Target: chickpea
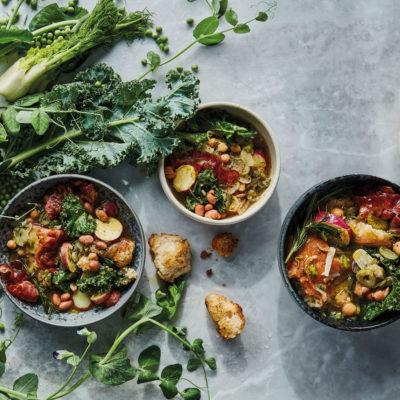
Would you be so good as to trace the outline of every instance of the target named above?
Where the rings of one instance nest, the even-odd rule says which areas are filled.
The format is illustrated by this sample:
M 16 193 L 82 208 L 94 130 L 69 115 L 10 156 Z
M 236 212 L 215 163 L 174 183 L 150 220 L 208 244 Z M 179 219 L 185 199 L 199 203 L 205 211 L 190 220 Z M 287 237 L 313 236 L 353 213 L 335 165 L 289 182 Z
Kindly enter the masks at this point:
M 355 315 L 357 311 L 357 307 L 354 303 L 350 302 L 348 302 L 343 305 L 342 310 L 343 315 L 347 316 L 351 316 Z
M 393 251 L 398 255 L 400 255 L 400 241 L 396 242 L 393 245 Z
M 15 241 L 13 240 L 9 240 L 7 243 L 7 247 L 12 250 L 16 248 L 16 246 L 17 246 Z
M 63 293 L 61 296 L 61 301 L 65 301 L 70 300 L 71 296 L 69 293 Z
M 222 155 L 221 156 L 221 161 L 226 164 L 230 161 L 230 157 L 229 154 L 224 154 Z
M 56 293 L 54 293 L 51 298 L 52 303 L 57 307 L 60 305 L 61 301 L 60 296 Z
M 28 217 L 25 221 L 27 224 L 35 222 L 34 221 L 34 219 L 30 217 Z
M 98 255 L 95 253 L 91 253 L 88 255 L 88 259 L 91 260 L 96 260 L 98 259 Z
M 79 237 L 79 242 L 84 245 L 87 246 L 93 244 L 94 240 L 93 236 L 89 235 L 83 235 Z
M 241 146 L 239 145 L 232 145 L 230 148 L 232 152 L 237 153 L 239 153 L 241 150 Z
M 176 175 L 176 174 L 172 166 L 166 166 L 164 170 L 165 175 L 167 179 L 174 179 Z
M 205 211 L 209 211 L 213 209 L 213 205 L 211 204 L 207 204 L 205 207 Z
M 207 195 L 206 197 L 208 202 L 213 205 L 216 204 L 217 200 L 214 194 L 215 192 L 214 190 L 210 190 Z
M 93 260 L 89 262 L 88 266 L 91 271 L 96 271 L 100 268 L 100 264 L 99 261 Z
M 242 182 L 239 186 L 238 191 L 240 192 L 244 192 L 246 188 L 246 185 L 243 183 Z
M 214 210 L 207 211 L 205 214 L 205 218 L 212 219 L 219 219 L 221 218 L 221 214 L 216 210 L 212 209 Z
M 25 255 L 25 251 L 21 248 L 17 250 L 17 254 L 21 257 L 23 257 Z
M 71 283 L 70 286 L 70 288 L 72 292 L 76 292 L 78 289 L 77 285 L 75 283 Z
M 93 207 L 89 202 L 85 202 L 84 205 L 85 211 L 90 214 L 92 214 L 94 210 L 93 211 Z
M 224 153 L 228 150 L 228 146 L 224 143 L 222 142 L 218 144 L 217 150 L 222 153 Z
M 338 217 L 343 218 L 345 214 L 343 209 L 336 207 L 332 209 L 331 208 L 330 213 Z
M 37 210 L 36 209 L 34 210 L 30 213 L 30 217 L 33 219 L 36 219 L 37 218 L 39 214 Z
M 351 299 L 348 292 L 345 290 L 341 290 L 340 292 L 336 294 L 335 299 L 335 301 L 338 306 L 342 306 L 350 301 Z
M 195 207 L 194 211 L 196 215 L 203 216 L 204 216 L 205 212 L 205 208 L 203 204 L 197 204 Z
M 101 209 L 97 209 L 96 212 L 96 216 L 100 221 L 104 222 L 108 222 L 108 217 L 107 213 L 103 210 Z
M 96 244 L 95 244 L 98 249 L 103 250 L 107 249 L 107 247 L 108 247 L 106 243 L 101 241 L 97 241 Z
M 59 309 L 62 311 L 69 309 L 72 305 L 73 304 L 72 300 L 68 300 L 68 301 L 61 302 L 60 306 L 59 304 Z

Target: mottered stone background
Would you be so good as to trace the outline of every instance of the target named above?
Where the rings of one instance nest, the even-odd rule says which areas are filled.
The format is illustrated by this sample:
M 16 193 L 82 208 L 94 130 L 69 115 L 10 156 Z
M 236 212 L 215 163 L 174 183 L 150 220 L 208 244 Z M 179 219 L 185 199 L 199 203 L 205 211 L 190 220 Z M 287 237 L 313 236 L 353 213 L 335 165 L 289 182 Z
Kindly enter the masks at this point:
M 189 239 L 192 246 L 193 268 L 176 324 L 189 327 L 189 338 L 202 337 L 207 353 L 216 357 L 219 371 L 209 374 L 213 400 L 270 399 L 298 400 L 319 399 L 382 400 L 392 398 L 399 392 L 400 323 L 379 330 L 362 333 L 341 332 L 321 325 L 303 313 L 292 300 L 281 282 L 277 262 L 277 242 L 280 225 L 289 207 L 301 193 L 317 182 L 336 176 L 351 173 L 370 173 L 399 182 L 399 158 L 397 134 L 399 129 L 400 45 L 399 25 L 400 3 L 396 0 L 279 0 L 274 20 L 252 25 L 252 33 L 245 35 L 229 35 L 222 45 L 209 48 L 194 47 L 172 66 L 200 64 L 201 101 L 233 101 L 253 109 L 271 124 L 280 146 L 282 161 L 281 177 L 277 190 L 265 208 L 256 217 L 229 229 L 241 239 L 233 258 L 223 260 L 215 256 L 207 260 L 199 259 L 200 251 L 210 246 L 213 235 L 226 229 L 208 227 L 185 218 L 166 200 L 156 176 L 148 179 L 131 166 L 123 165 L 113 170 L 96 171 L 93 175 L 109 183 L 122 193 L 139 214 L 147 236 L 154 232 L 177 233 Z M 58 388 L 70 371 L 71 367 L 52 358 L 53 349 L 67 349 L 81 353 L 85 343 L 73 330 L 49 327 L 27 317 L 20 335 L 8 353 L 7 371 L 2 379 L 9 384 L 18 376 L 33 371 L 40 376 L 39 392 L 43 397 Z M 184 20 L 192 16 L 197 21 L 209 14 L 204 1 L 189 3 L 185 0 L 127 0 L 124 5 L 130 9 L 147 7 L 154 12 L 155 23 L 162 26 L 170 41 L 171 55 L 191 41 L 191 33 Z M 247 321 L 245 331 L 234 341 L 222 341 L 216 332 L 204 306 L 204 297 L 214 291 L 225 295 L 242 305 Z M 130 45 L 122 42 L 113 48 L 97 50 L 84 65 L 102 61 L 111 65 L 126 79 L 134 79 L 143 71 L 140 61 L 149 49 L 157 50 L 154 42 L 147 41 Z M 76 400 L 163 399 L 155 384 L 138 385 L 133 381 L 118 387 L 105 387 L 91 379 L 69 397 Z M 162 364 L 187 361 L 187 355 L 176 342 L 154 328 L 146 334 L 126 340 L 131 359 L 135 361 L 140 351 L 152 343 L 162 347 Z M 100 336 L 94 350 L 99 352 L 107 350 L 116 332 L 120 317 L 116 315 L 91 327 Z M 149 256 L 139 287 L 146 295 L 154 292 L 158 285 L 153 264 Z M 231 0 L 232 4 L 243 20 L 256 12 L 257 0 Z M 8 337 L 16 308 L 5 298 L 2 304 L 6 332 L 3 337 Z M 201 386 L 203 382 L 201 374 L 185 372 L 186 376 Z M 95 0 L 81 0 L 81 5 L 92 9 Z M 169 67 L 158 71 L 155 77 L 161 80 Z M 210 267 L 214 273 L 209 279 L 205 273 Z

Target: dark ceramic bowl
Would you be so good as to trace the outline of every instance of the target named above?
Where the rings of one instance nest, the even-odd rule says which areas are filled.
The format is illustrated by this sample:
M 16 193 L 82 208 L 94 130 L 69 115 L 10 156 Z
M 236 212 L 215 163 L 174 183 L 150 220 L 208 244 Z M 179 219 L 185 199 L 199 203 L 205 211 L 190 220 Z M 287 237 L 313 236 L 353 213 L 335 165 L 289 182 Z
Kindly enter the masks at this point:
M 316 320 L 328 326 L 338 329 L 350 331 L 361 331 L 373 329 L 387 325 L 397 320 L 400 316 L 400 312 L 386 312 L 377 318 L 371 321 L 360 320 L 356 321 L 342 320 L 337 320 L 332 317 L 322 315 L 319 311 L 309 307 L 298 293 L 294 284 L 287 276 L 285 261 L 285 251 L 288 239 L 293 233 L 297 223 L 302 224 L 305 218 L 304 214 L 311 198 L 315 192 L 320 192 L 321 195 L 328 194 L 339 185 L 348 186 L 381 185 L 388 186 L 392 186 L 395 191 L 400 193 L 400 186 L 389 181 L 378 177 L 367 175 L 349 175 L 335 178 L 334 178 L 319 184 L 306 191 L 294 204 L 289 211 L 282 225 L 280 233 L 278 255 L 280 272 L 286 287 L 297 304 L 303 311 Z
M 115 306 L 108 308 L 97 307 L 85 312 L 69 313 L 52 313 L 49 318 L 41 305 L 27 303 L 20 300 L 10 294 L 5 288 L 0 278 L 0 282 L 10 300 L 21 310 L 33 318 L 48 324 L 63 327 L 76 327 L 91 324 L 104 319 L 119 310 L 128 300 L 134 292 L 138 284 L 143 268 L 145 260 L 145 236 L 140 222 L 136 214 L 123 197 L 115 190 L 110 186 L 96 179 L 87 176 L 70 174 L 72 175 L 57 175 L 39 180 L 31 184 L 14 196 L 4 209 L 2 214 L 10 216 L 20 215 L 28 209 L 27 203 L 40 202 L 47 191 L 56 185 L 82 179 L 94 183 L 99 193 L 99 198 L 113 201 L 117 204 L 119 211 L 126 223 L 136 244 L 133 263 L 132 267 L 137 271 L 137 278 L 122 295 L 119 301 Z M 0 219 L 0 263 L 8 263 L 8 253 L 6 245 L 8 232 L 13 231 L 9 221 L 5 219 Z

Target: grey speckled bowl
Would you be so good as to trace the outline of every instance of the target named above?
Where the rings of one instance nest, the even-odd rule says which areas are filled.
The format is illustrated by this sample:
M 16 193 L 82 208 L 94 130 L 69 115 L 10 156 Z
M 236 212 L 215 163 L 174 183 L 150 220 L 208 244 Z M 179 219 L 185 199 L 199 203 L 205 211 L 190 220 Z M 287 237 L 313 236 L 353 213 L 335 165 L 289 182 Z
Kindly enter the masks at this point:
M 30 304 L 22 301 L 9 294 L 5 289 L 2 281 L 0 279 L 3 288 L 12 302 L 20 309 L 31 317 L 48 324 L 64 327 L 76 327 L 91 324 L 100 321 L 114 313 L 124 305 L 134 292 L 141 276 L 145 261 L 145 236 L 140 222 L 136 214 L 121 195 L 110 186 L 96 179 L 87 176 L 70 174 L 72 175 L 58 175 L 36 181 L 28 186 L 17 194 L 4 209 L 2 214 L 11 216 L 20 215 L 28 209 L 27 203 L 32 202 L 40 202 L 46 192 L 57 185 L 81 179 L 94 183 L 99 193 L 99 199 L 107 199 L 115 202 L 119 208 L 120 213 L 126 222 L 131 232 L 132 237 L 136 244 L 133 268 L 137 271 L 138 277 L 126 291 L 122 293 L 121 299 L 115 306 L 108 308 L 97 307 L 85 312 L 71 313 L 52 313 L 49 319 L 41 305 Z M 7 238 L 7 233 L 11 231 L 11 227 L 9 221 L 0 218 L 0 263 L 8 263 L 8 253 L 6 245 Z
M 378 177 L 367 175 L 349 175 L 335 178 L 334 178 L 319 184 L 306 191 L 294 204 L 289 211 L 284 221 L 281 229 L 279 241 L 278 256 L 280 272 L 286 287 L 296 302 L 303 311 L 316 320 L 328 326 L 338 329 L 350 331 L 363 331 L 373 329 L 387 325 L 395 321 L 400 318 L 400 312 L 387 312 L 372 321 L 366 321 L 362 320 L 356 321 L 337 320 L 329 316 L 324 316 L 317 310 L 310 308 L 298 294 L 293 282 L 288 278 L 284 261 L 285 257 L 285 250 L 289 236 L 293 234 L 297 222 L 302 224 L 304 219 L 304 213 L 312 196 L 316 192 L 320 192 L 322 195 L 331 192 L 333 188 L 339 185 L 352 186 L 377 185 L 383 185 L 392 186 L 395 191 L 400 193 L 400 186 L 389 181 Z

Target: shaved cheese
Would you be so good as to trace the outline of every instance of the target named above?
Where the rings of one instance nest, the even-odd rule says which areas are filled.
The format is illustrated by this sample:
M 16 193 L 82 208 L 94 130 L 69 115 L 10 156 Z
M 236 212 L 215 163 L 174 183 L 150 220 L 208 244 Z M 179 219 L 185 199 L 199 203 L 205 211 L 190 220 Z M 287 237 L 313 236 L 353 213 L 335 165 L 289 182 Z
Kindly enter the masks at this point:
M 336 250 L 334 247 L 330 247 L 328 252 L 327 255 L 326 259 L 324 273 L 323 271 L 322 275 L 328 277 L 329 275 L 333 260 Z

